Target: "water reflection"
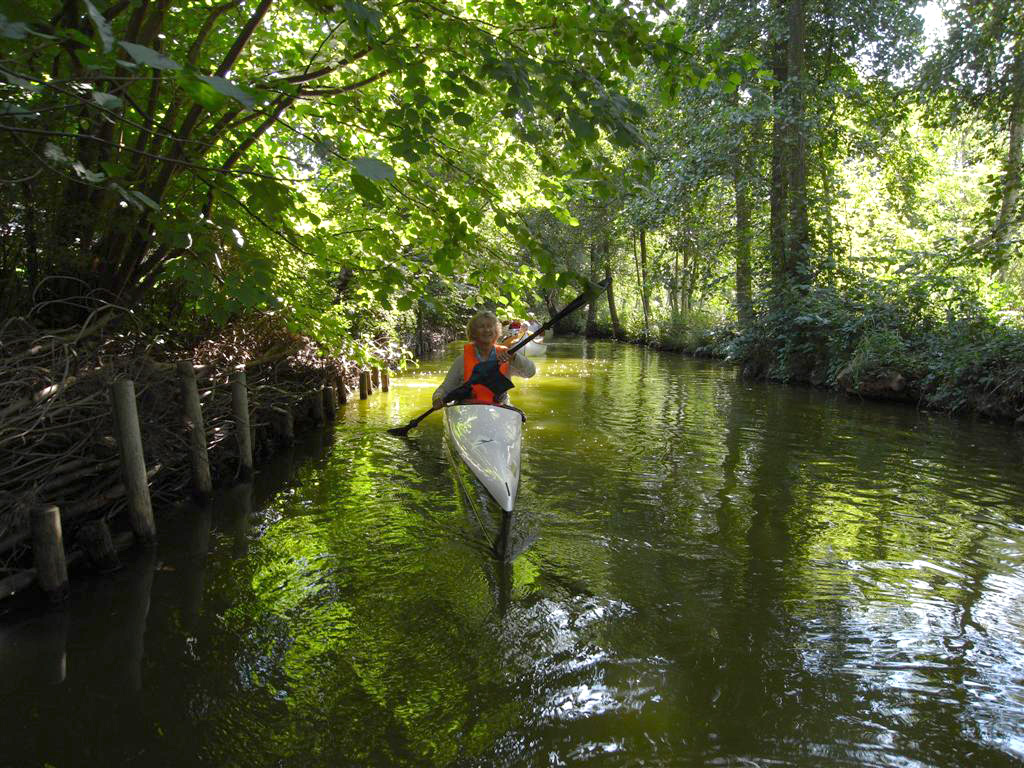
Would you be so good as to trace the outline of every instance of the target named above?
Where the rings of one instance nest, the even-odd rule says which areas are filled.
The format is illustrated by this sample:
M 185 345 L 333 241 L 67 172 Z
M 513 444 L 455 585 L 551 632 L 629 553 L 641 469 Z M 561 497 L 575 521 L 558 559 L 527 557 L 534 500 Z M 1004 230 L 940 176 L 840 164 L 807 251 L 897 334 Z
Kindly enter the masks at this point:
M 447 361 L 392 382 L 392 392 L 346 406 L 334 426 L 308 438 L 246 485 L 163 519 L 159 552 L 106 579 L 79 584 L 66 611 L 7 616 L 0 633 L 0 764 L 297 765 L 778 765 L 1010 766 L 1024 762 L 1024 475 L 1019 438 L 1003 427 L 836 399 L 818 392 L 737 381 L 731 369 L 639 349 L 552 339 L 536 377 L 515 388 L 516 404 L 531 416 L 524 428 L 521 489 L 515 513 L 473 506 L 443 453 L 439 417 L 399 441 L 384 432 L 422 411 Z

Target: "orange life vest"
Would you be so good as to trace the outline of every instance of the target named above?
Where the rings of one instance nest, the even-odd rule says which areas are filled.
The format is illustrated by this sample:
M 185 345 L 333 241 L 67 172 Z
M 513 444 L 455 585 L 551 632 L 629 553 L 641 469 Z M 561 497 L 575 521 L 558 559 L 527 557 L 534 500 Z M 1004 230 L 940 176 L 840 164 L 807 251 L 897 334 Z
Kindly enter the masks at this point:
M 474 343 L 464 345 L 464 370 L 463 381 L 465 382 L 469 380 L 478 361 Z M 462 402 L 491 404 L 495 402 L 494 393 L 488 387 L 475 383 L 472 387 L 473 398 Z M 499 364 L 499 372 L 505 376 L 509 376 L 509 362 Z M 507 347 L 500 345 L 495 345 L 495 351 L 505 351 Z

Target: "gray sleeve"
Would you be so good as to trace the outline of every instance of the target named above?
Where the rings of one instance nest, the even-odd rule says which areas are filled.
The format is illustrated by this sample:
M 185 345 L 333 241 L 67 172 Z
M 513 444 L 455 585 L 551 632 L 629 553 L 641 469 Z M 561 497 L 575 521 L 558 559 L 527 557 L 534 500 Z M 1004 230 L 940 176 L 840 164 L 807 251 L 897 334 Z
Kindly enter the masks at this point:
M 463 358 L 460 354 L 453 362 L 443 382 L 435 391 L 431 401 L 441 399 L 446 395 L 458 387 L 463 383 Z
M 536 371 L 535 364 L 520 349 L 512 360 L 509 369 L 510 374 L 519 376 L 523 378 L 530 378 L 535 375 Z

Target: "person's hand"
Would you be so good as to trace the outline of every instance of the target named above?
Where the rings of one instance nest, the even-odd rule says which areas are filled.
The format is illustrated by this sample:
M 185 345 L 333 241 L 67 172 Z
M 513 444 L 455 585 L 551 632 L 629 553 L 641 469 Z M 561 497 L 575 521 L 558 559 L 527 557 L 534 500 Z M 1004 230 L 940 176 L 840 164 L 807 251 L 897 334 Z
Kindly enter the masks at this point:
M 442 398 L 437 398 L 433 400 L 432 406 L 435 410 L 443 408 L 444 402 Z
M 501 363 L 507 362 L 514 359 L 516 354 L 515 352 L 510 353 L 508 350 L 496 350 L 496 356 L 497 360 Z

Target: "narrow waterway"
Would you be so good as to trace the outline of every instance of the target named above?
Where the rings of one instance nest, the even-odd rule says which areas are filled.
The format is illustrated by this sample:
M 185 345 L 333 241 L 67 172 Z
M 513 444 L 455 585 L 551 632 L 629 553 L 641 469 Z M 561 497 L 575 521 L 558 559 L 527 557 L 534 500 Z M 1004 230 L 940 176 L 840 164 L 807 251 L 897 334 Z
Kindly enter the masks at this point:
M 384 432 L 424 410 L 449 360 L 438 360 L 392 382 L 392 392 L 346 406 L 337 423 L 262 470 L 255 484 L 225 492 L 204 508 L 182 508 L 162 517 L 159 550 L 134 557 L 114 576 L 76 580 L 71 601 L 63 610 L 19 609 L 0 616 L 0 766 L 690 766 L 1024 766 L 1024 439 L 1010 427 L 917 412 L 905 406 L 858 402 L 807 389 L 740 381 L 729 367 L 626 346 L 569 340 L 550 344 L 533 380 L 518 383 L 512 398 L 527 413 L 519 503 L 513 519 L 475 510 L 460 497 L 443 449 L 440 417 L 435 414 L 404 440 Z M 509 541 L 507 562 L 492 553 L 502 535 Z

